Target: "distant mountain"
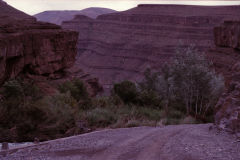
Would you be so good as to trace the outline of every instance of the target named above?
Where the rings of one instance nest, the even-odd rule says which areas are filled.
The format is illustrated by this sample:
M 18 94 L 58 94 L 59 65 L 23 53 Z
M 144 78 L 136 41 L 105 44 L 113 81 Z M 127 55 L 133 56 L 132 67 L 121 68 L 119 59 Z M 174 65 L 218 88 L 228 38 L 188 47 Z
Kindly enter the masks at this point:
M 78 10 L 80 11 L 75 10 L 63 11 L 45 11 L 35 15 L 33 16 L 36 17 L 38 21 L 41 21 L 48 22 L 60 25 L 63 21 L 67 21 L 73 19 L 75 15 L 81 14 L 82 15 L 89 16 L 87 17 L 95 18 L 100 15 L 105 14 L 117 12 L 115 11 L 110 9 L 104 8 L 86 8 L 88 9 Z

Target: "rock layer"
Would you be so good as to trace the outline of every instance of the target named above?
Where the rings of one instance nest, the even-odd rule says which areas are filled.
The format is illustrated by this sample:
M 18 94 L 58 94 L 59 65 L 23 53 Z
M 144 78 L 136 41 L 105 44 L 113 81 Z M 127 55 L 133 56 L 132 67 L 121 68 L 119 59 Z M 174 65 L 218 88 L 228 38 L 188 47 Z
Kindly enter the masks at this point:
M 235 62 L 228 66 L 231 67 L 229 71 L 230 74 L 227 78 L 228 84 L 228 88 L 226 92 L 219 101 L 216 107 L 217 107 L 217 111 L 218 111 L 215 117 L 216 123 L 219 127 L 221 129 L 225 129 L 232 132 L 236 133 L 240 132 L 240 61 L 239 57 L 240 53 L 240 22 L 232 22 L 228 21 L 219 27 L 214 28 L 215 34 L 215 41 L 216 45 L 221 47 L 225 47 L 226 48 L 221 48 L 223 51 L 227 48 L 232 49 L 232 52 L 238 53 L 238 56 L 233 56 L 236 60 Z
M 92 18 L 96 18 L 98 16 L 102 14 L 113 13 L 117 11 L 115 11 L 110 9 L 104 8 L 97 8 L 91 7 L 93 8 L 88 8 L 81 10 L 73 11 L 75 10 L 61 11 L 46 11 L 39 13 L 33 16 L 37 18 L 37 20 L 47 22 L 56 24 L 61 25 L 62 21 L 65 21 L 73 19 L 75 15 L 79 15 L 79 14 L 88 16 Z
M 79 57 L 78 62 L 82 69 L 100 78 L 101 83 L 103 83 L 105 88 L 109 88 L 114 83 L 124 80 L 140 80 L 144 71 L 148 66 L 154 70 L 158 68 L 172 57 L 177 47 L 183 47 L 194 43 L 201 51 L 209 50 L 214 44 L 213 27 L 220 24 L 225 20 L 234 19 L 239 19 L 240 15 L 240 6 L 211 7 L 197 6 L 171 5 L 139 5 L 138 7 L 122 12 L 102 15 L 98 16 L 96 20 L 82 16 L 77 16 L 71 21 L 63 22 L 62 27 L 76 31 L 79 31 L 78 50 Z
M 28 73 L 34 75 L 48 76 L 55 73 L 63 70 L 70 67 L 74 64 L 77 51 L 76 46 L 78 35 L 75 31 L 68 31 L 64 30 L 59 26 L 47 23 L 37 22 L 36 19 L 7 5 L 4 1 L 0 1 L 0 83 L 3 83 L 7 79 L 15 77 L 21 73 Z

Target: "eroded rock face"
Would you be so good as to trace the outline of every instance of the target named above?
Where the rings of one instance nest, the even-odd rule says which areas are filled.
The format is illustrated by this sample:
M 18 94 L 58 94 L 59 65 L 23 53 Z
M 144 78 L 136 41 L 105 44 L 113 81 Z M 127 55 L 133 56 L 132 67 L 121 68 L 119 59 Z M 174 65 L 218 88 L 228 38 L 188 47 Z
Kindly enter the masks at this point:
M 178 5 L 140 5 L 137 7 L 123 12 L 101 15 L 96 20 L 82 16 L 77 16 L 71 21 L 63 22 L 63 27 L 72 30 L 79 31 L 78 50 L 79 57 L 77 62 L 82 69 L 100 78 L 101 83 L 103 83 L 105 88 L 109 88 L 112 84 L 126 79 L 136 81 L 142 78 L 144 70 L 148 67 L 153 69 L 157 69 L 167 62 L 174 54 L 177 47 L 189 46 L 189 44 L 195 44 L 200 50 L 205 51 L 214 46 L 214 41 L 213 30 L 214 26 L 221 24 L 224 20 L 239 19 L 240 13 L 240 6 L 216 7 L 190 6 Z
M 217 27 L 214 29 L 215 35 L 215 44 L 218 46 L 232 48 L 236 49 L 240 49 L 240 21 L 225 21 L 224 24 L 219 27 Z
M 66 21 L 71 20 L 73 19 L 75 15 L 84 15 L 88 16 L 92 18 L 96 18 L 98 16 L 102 14 L 113 13 L 117 11 L 115 11 L 110 9 L 104 8 L 99 8 L 91 7 L 93 8 L 88 8 L 81 10 L 76 11 L 72 10 L 64 11 L 46 11 L 39 13 L 33 16 L 35 17 L 40 21 L 42 21 L 56 24 L 61 25 L 62 21 Z
M 224 47 L 223 50 L 227 48 L 231 49 L 232 47 L 232 52 L 238 53 L 238 56 L 234 57 L 237 61 L 228 66 L 232 68 L 229 71 L 230 74 L 227 78 L 228 83 L 227 84 L 227 88 L 228 88 L 226 92 L 219 101 L 216 107 L 217 111 L 218 111 L 215 117 L 216 123 L 220 129 L 223 129 L 236 133 L 240 132 L 240 61 L 239 57 L 240 53 L 239 46 L 240 48 L 240 23 L 239 21 L 237 22 L 226 22 L 222 25 L 220 27 L 216 27 L 215 30 L 215 41 L 217 46 Z
M 3 83 L 7 79 L 15 77 L 21 73 L 28 73 L 34 75 L 48 76 L 55 73 L 63 70 L 70 67 L 74 64 L 77 51 L 76 44 L 78 36 L 77 32 L 64 30 L 59 26 L 47 23 L 37 22 L 36 19 L 21 12 L 9 6 L 4 2 L 0 0 L 0 83 Z

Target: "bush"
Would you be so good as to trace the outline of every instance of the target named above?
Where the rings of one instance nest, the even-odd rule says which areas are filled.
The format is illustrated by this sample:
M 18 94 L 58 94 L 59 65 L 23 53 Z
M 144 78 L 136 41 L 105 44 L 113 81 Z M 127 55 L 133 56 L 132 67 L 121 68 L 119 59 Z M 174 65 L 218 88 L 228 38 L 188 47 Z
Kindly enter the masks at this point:
M 64 134 L 69 128 L 74 127 L 75 123 L 75 115 L 78 111 L 77 104 L 76 100 L 68 93 L 64 94 L 59 94 L 52 96 L 46 97 L 42 97 L 42 91 L 31 82 L 29 81 L 22 81 L 19 79 L 15 80 L 11 80 L 5 83 L 1 89 L 1 93 L 3 97 L 0 106 L 0 126 L 7 131 L 14 129 L 16 130 L 16 137 L 13 136 L 9 141 L 31 141 L 38 135 L 43 135 L 54 138 L 58 135 Z
M 116 122 L 117 118 L 116 120 L 116 115 L 111 111 L 107 109 L 99 108 L 95 108 L 97 109 L 94 109 L 88 112 L 87 113 L 85 118 L 87 119 L 88 123 L 90 126 L 101 127 L 106 127 Z
M 11 128 L 12 127 L 16 124 L 25 120 L 30 117 L 31 120 L 31 115 L 34 109 L 30 107 L 33 101 L 35 101 L 41 98 L 42 94 L 41 90 L 30 81 L 24 81 L 20 79 L 14 79 L 6 82 L 4 84 L 1 89 L 2 100 L 0 105 L 0 109 L 2 113 L 1 119 L 3 120 L 0 123 L 7 128 Z
M 71 96 L 75 98 L 78 101 L 82 100 L 89 99 L 89 96 L 86 88 L 84 84 L 81 80 L 77 79 L 72 79 L 74 80 L 64 82 L 63 84 L 59 85 L 59 90 L 61 93 L 65 93 L 70 92 Z
M 142 123 L 137 120 L 129 120 L 126 125 L 126 127 L 130 128 L 135 127 L 139 127 L 141 124 Z
M 207 116 L 213 114 L 213 110 L 215 105 L 216 105 L 217 101 L 222 93 L 224 88 L 224 82 L 222 76 L 218 75 L 210 69 L 210 63 L 205 59 L 204 55 L 200 53 L 193 47 L 189 47 L 189 48 L 179 51 L 172 65 L 171 64 L 171 69 L 170 74 L 172 79 L 171 88 L 173 88 L 173 92 L 179 100 L 182 100 L 186 108 L 187 114 L 191 114 L 197 117 L 202 117 L 203 119 Z
M 142 92 L 141 90 L 137 98 L 137 104 L 141 106 L 151 107 L 160 109 L 161 107 L 161 100 L 158 94 L 157 93 L 157 92 L 144 90 Z
M 72 97 L 78 102 L 78 105 L 80 109 L 88 109 L 92 107 L 92 103 L 91 98 L 90 98 L 86 87 L 82 81 L 78 79 L 72 79 L 74 80 L 64 82 L 63 84 L 59 85 L 58 89 L 59 89 L 60 92 L 65 94 L 69 92 Z
M 113 89 L 114 93 L 115 94 L 120 97 L 123 101 L 123 102 L 127 104 L 128 103 L 135 103 L 136 101 L 136 99 L 138 95 L 137 89 L 135 83 L 128 81 L 123 81 L 123 82 L 116 84 L 115 84 Z

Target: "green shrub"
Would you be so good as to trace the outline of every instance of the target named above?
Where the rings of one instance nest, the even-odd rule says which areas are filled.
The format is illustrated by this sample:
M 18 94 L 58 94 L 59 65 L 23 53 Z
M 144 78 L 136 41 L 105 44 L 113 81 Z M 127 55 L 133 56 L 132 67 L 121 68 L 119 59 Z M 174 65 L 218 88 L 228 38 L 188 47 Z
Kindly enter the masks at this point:
M 137 89 L 135 83 L 128 81 L 123 81 L 123 82 L 116 84 L 115 84 L 113 89 L 114 93 L 122 99 L 124 103 L 135 103 L 136 101 L 136 99 L 138 95 Z
M 143 91 L 152 92 L 156 92 L 158 90 L 159 80 L 159 73 L 157 72 L 152 72 L 150 68 L 147 68 L 144 73 L 144 78 L 142 82 L 138 83 L 139 86 L 142 92 Z
M 157 93 L 157 92 L 144 90 L 140 92 L 137 98 L 137 104 L 141 106 L 151 107 L 160 109 L 161 107 L 161 100 L 158 94 Z
M 115 114 L 110 110 L 101 108 L 97 108 L 87 112 L 86 117 L 87 120 L 89 125 L 91 126 L 98 127 L 106 127 L 116 122 L 117 118 Z
M 185 115 L 183 112 L 173 109 L 171 109 L 168 114 L 167 116 L 170 118 L 179 119 L 181 119 L 186 116 Z
M 71 96 L 75 98 L 78 101 L 82 100 L 89 99 L 89 96 L 86 88 L 84 84 L 81 80 L 77 79 L 72 79 L 74 80 L 64 82 L 63 84 L 59 85 L 59 90 L 61 93 L 65 93 L 70 92 Z
M 129 120 L 126 125 L 126 127 L 130 128 L 133 127 L 137 127 L 141 126 L 141 122 L 140 122 L 137 120 Z
M 180 123 L 183 124 L 197 124 L 198 122 L 196 119 L 190 116 L 188 116 L 183 119 L 182 120 Z
M 151 120 L 153 121 L 157 121 L 161 119 L 161 117 L 162 119 L 164 115 L 163 111 L 157 109 L 153 109 L 148 107 L 138 107 L 137 110 L 136 116 L 143 117 L 143 119 Z
M 97 107 L 104 108 L 109 106 L 113 104 L 112 103 L 110 97 L 98 97 L 100 98 L 96 98 L 92 100 L 92 103 L 93 107 Z

